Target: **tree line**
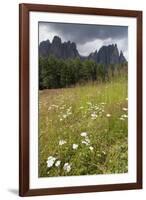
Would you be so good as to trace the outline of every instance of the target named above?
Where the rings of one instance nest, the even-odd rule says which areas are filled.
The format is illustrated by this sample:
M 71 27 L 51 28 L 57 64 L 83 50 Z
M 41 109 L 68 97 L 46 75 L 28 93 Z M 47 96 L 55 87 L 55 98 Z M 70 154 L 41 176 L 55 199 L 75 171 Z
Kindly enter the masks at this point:
M 77 84 L 82 84 L 86 82 L 96 81 L 103 82 L 110 79 L 111 76 L 114 76 L 117 70 L 119 74 L 121 70 L 126 64 L 127 63 L 106 66 L 102 64 L 98 64 L 92 60 L 81 60 L 80 58 L 70 59 L 62 60 L 64 59 L 58 59 L 54 56 L 50 56 L 47 58 L 40 57 L 39 60 L 39 89 L 40 89 L 63 88 L 73 86 Z

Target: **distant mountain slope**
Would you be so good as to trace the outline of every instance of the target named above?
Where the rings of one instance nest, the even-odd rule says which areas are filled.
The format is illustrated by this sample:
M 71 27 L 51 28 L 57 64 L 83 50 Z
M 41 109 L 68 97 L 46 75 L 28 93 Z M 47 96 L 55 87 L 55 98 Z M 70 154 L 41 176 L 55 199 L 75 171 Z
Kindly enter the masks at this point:
M 79 58 L 83 60 L 85 59 L 89 59 L 93 60 L 97 63 L 100 63 L 105 65 L 114 64 L 124 63 L 128 61 L 126 59 L 124 56 L 122 50 L 119 55 L 117 44 L 114 44 L 106 46 L 102 46 L 97 53 L 97 51 L 96 51 L 89 54 L 89 56 L 85 57 L 86 56 L 81 56 L 78 51 L 75 43 L 73 42 L 67 41 L 69 42 L 62 42 L 60 37 L 56 36 L 53 37 L 52 44 L 49 40 L 43 41 L 41 42 L 39 46 L 39 56 L 44 57 L 48 57 L 49 55 L 53 55 L 58 58 L 65 59 L 72 58 Z

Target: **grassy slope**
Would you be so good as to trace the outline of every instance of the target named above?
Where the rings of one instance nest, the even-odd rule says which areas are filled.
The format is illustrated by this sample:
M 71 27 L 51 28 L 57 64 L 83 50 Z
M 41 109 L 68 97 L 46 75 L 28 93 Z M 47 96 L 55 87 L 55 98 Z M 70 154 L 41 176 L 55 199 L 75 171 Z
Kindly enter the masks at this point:
M 127 122 L 127 111 L 123 110 L 123 108 L 127 108 L 127 81 L 124 77 L 119 80 L 115 80 L 112 82 L 98 85 L 88 84 L 84 86 L 77 86 L 73 88 L 53 90 L 48 90 L 40 91 L 39 96 L 39 109 L 40 115 L 39 124 L 40 128 L 39 137 L 39 176 L 58 176 L 73 175 L 96 174 L 119 173 L 127 172 L 128 166 L 128 155 L 127 137 L 128 133 Z M 46 163 L 48 156 L 53 156 L 62 162 L 57 168 L 54 163 L 53 167 L 47 168 L 47 163 Z M 65 171 L 63 168 L 65 162 L 72 166 L 70 172 Z M 83 131 L 87 133 L 88 144 L 81 143 L 86 139 L 80 135 Z M 59 145 L 59 140 L 65 140 L 67 144 Z M 73 143 L 79 145 L 77 149 L 72 148 Z

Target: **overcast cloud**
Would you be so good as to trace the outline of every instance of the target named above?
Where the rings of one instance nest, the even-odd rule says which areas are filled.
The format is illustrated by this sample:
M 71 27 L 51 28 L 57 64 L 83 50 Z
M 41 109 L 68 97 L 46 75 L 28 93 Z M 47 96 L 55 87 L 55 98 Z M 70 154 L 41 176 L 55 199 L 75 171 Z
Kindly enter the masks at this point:
M 75 24 L 59 23 L 48 23 L 40 22 L 39 25 L 39 42 L 49 39 L 51 42 L 55 35 L 61 37 L 62 42 L 70 40 L 71 42 L 75 42 L 78 50 L 81 55 L 85 55 L 86 57 L 90 53 L 96 50 L 98 51 L 101 46 L 106 45 L 113 44 L 117 43 L 119 51 L 120 50 L 122 50 L 126 58 L 128 59 L 128 27 L 124 26 L 118 26 L 98 25 Z

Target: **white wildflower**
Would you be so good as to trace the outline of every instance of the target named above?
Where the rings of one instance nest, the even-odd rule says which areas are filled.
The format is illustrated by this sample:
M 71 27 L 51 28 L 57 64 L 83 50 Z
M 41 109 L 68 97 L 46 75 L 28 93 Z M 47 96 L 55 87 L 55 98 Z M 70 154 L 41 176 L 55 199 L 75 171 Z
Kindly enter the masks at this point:
M 82 141 L 82 144 L 89 145 L 87 141 Z
M 56 159 L 55 157 L 51 156 L 49 156 L 47 162 L 47 166 L 48 168 L 52 167 Z
M 73 112 L 68 112 L 67 115 L 71 115 L 72 113 Z
M 90 139 L 87 137 L 85 137 L 85 141 L 88 143 L 90 143 Z
M 87 133 L 86 132 L 82 132 L 80 135 L 83 137 L 86 137 L 87 135 Z
M 97 114 L 96 113 L 92 113 L 91 115 L 91 119 L 96 119 L 97 118 Z
M 107 153 L 104 151 L 101 152 L 105 155 Z
M 106 114 L 107 117 L 111 117 L 111 114 Z
M 102 101 L 101 105 L 105 105 L 107 103 L 103 102 Z
M 124 118 L 120 117 L 119 119 L 123 121 L 126 120 Z
M 129 109 L 127 108 L 123 108 L 123 111 L 127 111 Z
M 124 114 L 120 117 L 125 118 L 129 117 L 125 114 Z
M 58 108 L 58 105 L 53 104 L 50 106 L 57 108 Z
M 73 144 L 72 148 L 75 149 L 79 148 L 78 147 L 78 144 Z
M 59 143 L 60 147 L 61 146 L 64 144 L 66 144 L 66 141 L 64 140 L 60 140 Z
M 56 167 L 59 167 L 61 163 L 61 161 L 59 159 L 55 164 Z
M 94 120 L 98 117 L 93 117 L 90 119 Z
M 94 148 L 91 146 L 89 148 L 92 152 Z
M 100 108 L 97 106 L 95 106 L 95 110 L 98 110 Z
M 63 114 L 63 118 L 66 118 L 68 116 L 65 114 Z
M 69 163 L 65 163 L 63 168 L 65 171 L 70 172 L 71 168 L 71 165 Z

